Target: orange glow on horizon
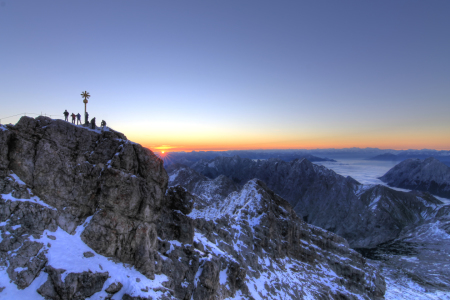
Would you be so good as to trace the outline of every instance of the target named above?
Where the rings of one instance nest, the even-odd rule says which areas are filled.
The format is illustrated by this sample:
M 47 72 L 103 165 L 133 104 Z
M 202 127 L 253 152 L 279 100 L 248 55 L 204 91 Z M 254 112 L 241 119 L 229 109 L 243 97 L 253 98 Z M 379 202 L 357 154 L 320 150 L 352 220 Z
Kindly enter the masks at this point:
M 129 136 L 130 139 L 162 155 L 172 152 L 211 151 L 246 150 L 287 150 L 304 149 L 308 150 L 317 149 L 369 148 L 390 149 L 396 150 L 421 149 L 450 150 L 450 138 L 443 138 L 441 132 L 422 132 L 418 131 L 397 133 L 398 132 L 380 132 L 364 135 L 338 132 L 338 133 L 323 132 L 298 134 L 298 135 L 281 133 L 277 135 L 267 133 L 267 135 L 261 134 L 249 134 L 237 132 L 233 135 L 213 135 L 205 134 L 204 136 L 199 134 L 185 135 L 157 134 L 149 135 L 143 133 Z
M 217 152 L 236 150 L 304 150 L 327 149 L 335 149 L 354 148 L 358 148 L 362 149 L 367 148 L 373 148 L 384 149 L 397 150 L 399 151 L 404 150 L 415 149 L 419 150 L 424 149 L 433 149 L 439 151 L 449 151 L 450 148 L 435 148 L 427 146 L 415 146 L 408 146 L 390 147 L 387 145 L 382 145 L 378 146 L 374 145 L 328 145 L 330 146 L 322 145 L 316 145 L 318 146 L 310 145 L 306 146 L 296 145 L 289 146 L 283 145 L 275 145 L 270 147 L 256 146 L 243 147 L 235 146 L 210 147 L 201 145 L 197 146 L 193 145 L 190 147 L 178 147 L 174 146 L 170 151 L 160 151 L 160 156 L 169 155 L 170 152 L 212 151 Z M 152 150 L 157 149 L 157 148 L 151 146 L 141 145 Z

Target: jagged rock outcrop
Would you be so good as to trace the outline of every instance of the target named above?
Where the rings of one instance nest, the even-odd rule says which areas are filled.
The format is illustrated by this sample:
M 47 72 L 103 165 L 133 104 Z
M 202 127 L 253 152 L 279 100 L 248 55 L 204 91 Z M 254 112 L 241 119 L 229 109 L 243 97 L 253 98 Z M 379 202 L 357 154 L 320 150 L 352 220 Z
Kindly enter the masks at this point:
M 431 157 L 423 160 L 419 159 L 408 159 L 398 164 L 391 169 L 379 179 L 391 186 L 408 189 L 424 191 L 446 198 L 450 198 L 450 167 L 434 158 Z
M 58 210 L 57 222 L 60 227 L 71 232 L 89 216 L 94 215 L 82 236 L 83 240 L 97 252 L 137 266 L 149 279 L 154 276 L 153 256 L 156 249 L 156 227 L 155 223 L 158 218 L 158 212 L 167 184 L 168 178 L 161 161 L 148 150 L 137 144 L 129 142 L 123 134 L 112 131 L 99 133 L 75 126 L 61 120 L 54 121 L 45 117 L 31 118 L 23 116 L 15 126 L 10 126 L 4 132 L 8 133 L 8 168 L 24 181 L 45 202 Z
M 9 147 L 2 146 L 4 147 L 0 147 L 0 176 L 2 177 L 7 175 L 8 171 L 8 167 L 9 163 L 8 156 Z M 0 145 L 9 145 L 11 137 L 11 131 L 8 130 L 5 126 L 1 125 L 0 126 Z
M 66 276 L 62 282 L 61 275 L 67 270 L 59 269 L 55 269 L 48 265 L 45 270 L 48 275 L 48 280 L 36 291 L 46 299 L 59 300 L 67 300 L 71 299 L 76 300 L 80 300 L 85 299 L 100 291 L 108 277 L 108 272 L 100 273 L 85 272 L 79 273 L 71 273 Z
M 382 186 L 364 186 L 352 178 L 339 175 L 333 171 L 322 166 L 313 164 L 305 159 L 286 162 L 276 159 L 271 159 L 263 161 L 254 161 L 249 159 L 219 157 L 213 160 L 198 162 L 191 167 L 198 172 L 211 178 L 216 178 L 219 174 L 228 176 L 236 182 L 241 183 L 255 177 L 266 183 L 268 187 L 285 199 L 293 206 L 298 215 L 304 218 L 307 222 L 338 234 L 347 239 L 352 247 L 360 248 L 369 248 L 396 238 L 403 228 L 413 223 L 421 222 L 440 202 L 432 197 L 398 192 Z M 177 180 L 176 168 L 170 174 L 171 181 Z M 181 179 L 179 183 L 188 188 Z M 197 190 L 196 195 L 202 195 L 201 191 Z
M 9 125 L 0 130 L 1 150 L 0 159 L 0 283 L 7 286 L 0 292 L 0 296 L 20 298 L 20 292 L 34 288 L 33 298 L 43 297 L 49 299 L 83 299 L 89 297 L 110 299 L 182 299 L 207 300 L 232 298 L 239 299 L 301 299 L 307 296 L 338 299 L 377 299 L 382 297 L 385 287 L 382 277 L 356 252 L 349 249 L 345 239 L 321 229 L 310 226 L 298 218 L 289 204 L 271 191 L 260 181 L 251 181 L 238 194 L 237 185 L 224 176 L 216 180 L 199 180 L 196 186 L 211 187 L 208 200 L 196 205 L 199 195 L 193 195 L 179 185 L 168 189 L 168 176 L 160 160 L 150 151 L 127 140 L 124 135 L 110 130 L 103 132 L 91 130 L 62 121 L 41 117 L 35 119 L 24 117 L 15 126 Z M 221 216 L 207 217 L 218 208 Z
M 346 240 L 332 233 L 306 223 L 299 218 L 289 203 L 268 189 L 264 183 L 256 179 L 248 182 L 241 191 L 230 194 L 225 201 L 201 210 L 195 210 L 189 215 L 195 219 L 197 231 L 196 236 L 198 242 L 202 242 L 207 251 L 222 252 L 224 257 L 231 256 L 246 273 L 248 292 L 253 298 L 286 299 L 301 299 L 311 297 L 315 299 L 340 299 L 344 298 L 355 299 L 359 297 L 377 299 L 384 295 L 384 281 L 360 254 L 350 249 Z M 208 287 L 219 287 L 213 282 L 217 272 L 211 270 L 210 281 Z M 214 269 L 213 265 L 208 268 Z
M 198 196 L 202 200 L 209 204 L 223 200 L 232 192 L 237 191 L 240 189 L 239 185 L 234 182 L 229 178 L 223 175 L 219 175 L 212 180 L 188 167 L 180 164 L 173 164 L 166 168 L 170 174 L 169 181 L 170 186 L 182 185 L 184 187 L 194 195 Z

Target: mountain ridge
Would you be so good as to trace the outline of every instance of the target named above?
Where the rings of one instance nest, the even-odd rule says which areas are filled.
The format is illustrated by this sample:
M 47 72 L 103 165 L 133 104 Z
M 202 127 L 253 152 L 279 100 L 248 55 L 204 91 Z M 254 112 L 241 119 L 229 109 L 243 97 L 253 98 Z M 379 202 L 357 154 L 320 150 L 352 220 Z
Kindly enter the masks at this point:
M 220 175 L 225 175 L 237 183 L 244 182 L 256 177 L 266 183 L 268 187 L 288 201 L 297 213 L 309 223 L 334 232 L 346 238 L 354 248 L 375 247 L 379 243 L 394 239 L 400 232 L 402 228 L 413 222 L 419 222 L 423 220 L 422 213 L 432 209 L 423 204 L 415 195 L 394 191 L 388 188 L 380 186 L 364 186 L 352 178 L 339 175 L 323 166 L 313 164 L 305 159 L 288 162 L 275 159 L 256 161 L 235 157 L 229 158 L 220 157 L 209 161 L 200 161 L 191 166 L 193 170 L 210 178 L 214 178 Z M 376 202 L 372 208 L 369 203 L 361 201 L 362 192 L 375 198 L 379 195 L 381 200 Z M 374 217 L 391 221 L 377 224 L 366 220 L 372 220 Z M 410 201 L 417 205 L 417 210 L 406 209 Z M 400 213 L 404 207 L 408 213 Z M 399 208 L 394 211 L 390 206 Z M 370 239 L 376 236 L 374 240 Z
M 393 167 L 385 174 L 379 178 L 381 180 L 391 186 L 402 188 L 425 191 L 446 198 L 450 198 L 450 168 L 438 160 L 432 157 L 423 160 L 419 159 L 409 159 L 402 162 Z

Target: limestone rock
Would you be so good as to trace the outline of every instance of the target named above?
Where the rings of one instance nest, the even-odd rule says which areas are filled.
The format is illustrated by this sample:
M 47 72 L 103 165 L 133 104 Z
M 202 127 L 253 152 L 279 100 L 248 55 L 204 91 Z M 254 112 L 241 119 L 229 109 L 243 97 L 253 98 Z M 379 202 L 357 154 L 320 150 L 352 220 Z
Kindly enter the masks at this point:
M 87 258 L 94 257 L 95 255 L 95 254 L 89 251 L 86 252 L 85 253 L 84 251 L 83 256 Z
M 16 283 L 19 289 L 23 289 L 29 286 L 32 282 L 39 274 L 46 264 L 47 263 L 47 259 L 44 252 L 39 252 L 44 245 L 40 243 L 26 241 L 20 249 L 16 252 L 14 256 L 12 254 L 9 258 L 9 262 L 10 264 L 7 270 L 10 279 Z
M 79 273 L 69 273 L 63 281 L 61 278 L 61 274 L 65 272 L 65 270 L 59 269 L 55 269 L 48 265 L 45 270 L 48 274 L 48 280 L 36 291 L 41 295 L 47 299 L 58 300 L 66 300 L 85 299 L 92 296 L 97 292 L 101 291 L 104 283 L 108 277 L 108 272 L 100 273 L 85 272 Z
M 6 176 L 8 174 L 9 168 L 8 169 L 9 163 L 8 156 L 9 150 L 9 146 L 11 139 L 12 134 L 10 130 L 9 130 L 5 127 L 1 125 L 0 126 L 0 145 L 2 145 L 2 147 L 0 147 L 0 177 Z
M 107 289 L 105 289 L 106 292 L 110 294 L 114 294 L 120 291 L 121 290 L 123 286 L 121 282 L 115 282 L 111 284 L 110 285 Z
M 132 264 L 148 278 L 154 278 L 154 264 L 153 257 L 156 250 L 156 240 L 157 238 L 156 225 L 152 223 L 147 223 L 124 216 L 109 210 L 100 210 L 92 219 L 81 235 L 82 240 L 98 253 L 111 257 L 117 257 L 121 262 Z
M 218 289 L 219 285 L 220 264 L 213 260 L 208 260 L 202 265 L 202 269 L 201 273 L 199 277 L 199 281 L 197 284 L 197 288 L 193 296 L 194 300 L 209 299 L 213 299 L 214 295 Z

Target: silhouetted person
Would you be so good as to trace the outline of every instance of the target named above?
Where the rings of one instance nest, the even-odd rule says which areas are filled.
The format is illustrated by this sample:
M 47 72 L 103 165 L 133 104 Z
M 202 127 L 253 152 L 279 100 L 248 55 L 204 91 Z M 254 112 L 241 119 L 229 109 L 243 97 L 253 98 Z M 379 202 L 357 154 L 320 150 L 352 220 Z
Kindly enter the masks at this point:
M 79 112 L 76 116 L 77 118 L 77 125 L 81 124 L 79 125 L 83 124 L 81 122 L 81 116 Z
M 102 129 L 102 133 L 103 132 L 106 125 L 106 121 L 102 120 L 101 125 Z
M 85 112 L 85 125 L 88 125 L 89 123 L 88 119 L 89 115 L 88 112 Z
M 65 118 L 65 121 L 69 121 L 68 120 L 69 113 L 66 109 L 63 114 L 64 114 Z
M 76 116 L 73 112 L 71 115 L 72 120 L 72 124 L 75 124 L 75 120 Z
M 91 123 L 92 127 L 91 128 L 95 130 L 96 128 L 96 123 L 95 125 L 96 120 L 95 116 L 92 120 L 91 118 Z

